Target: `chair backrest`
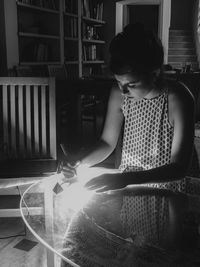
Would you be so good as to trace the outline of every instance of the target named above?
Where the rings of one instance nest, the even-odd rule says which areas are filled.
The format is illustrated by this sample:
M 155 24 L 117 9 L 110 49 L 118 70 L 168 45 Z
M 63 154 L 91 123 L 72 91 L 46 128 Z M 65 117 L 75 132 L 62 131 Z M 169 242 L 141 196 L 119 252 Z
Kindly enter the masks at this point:
M 14 67 L 16 75 L 14 76 L 21 77 L 48 77 L 48 72 L 47 67 L 46 65 L 34 66 L 26 66 L 28 65 L 24 66 L 18 65 Z
M 56 159 L 56 118 L 55 95 L 55 79 L 53 78 L 14 77 L 0 77 L 0 122 L 2 126 L 0 130 L 1 145 L 8 158 L 31 159 Z
M 16 66 L 15 68 L 17 77 L 33 77 L 34 75 L 33 70 L 31 66 Z
M 61 64 L 62 65 L 48 65 L 48 66 L 49 77 L 54 77 L 58 80 L 66 80 L 67 78 L 67 74 L 65 66 Z

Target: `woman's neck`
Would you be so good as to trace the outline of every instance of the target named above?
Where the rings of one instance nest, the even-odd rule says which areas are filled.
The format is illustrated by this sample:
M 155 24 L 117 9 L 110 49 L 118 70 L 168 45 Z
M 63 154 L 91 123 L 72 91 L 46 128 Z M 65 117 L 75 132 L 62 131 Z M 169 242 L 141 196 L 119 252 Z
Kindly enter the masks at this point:
M 159 88 L 158 86 L 154 85 L 152 85 L 149 91 L 144 98 L 147 99 L 149 99 L 154 98 L 158 96 L 164 92 L 164 88 Z

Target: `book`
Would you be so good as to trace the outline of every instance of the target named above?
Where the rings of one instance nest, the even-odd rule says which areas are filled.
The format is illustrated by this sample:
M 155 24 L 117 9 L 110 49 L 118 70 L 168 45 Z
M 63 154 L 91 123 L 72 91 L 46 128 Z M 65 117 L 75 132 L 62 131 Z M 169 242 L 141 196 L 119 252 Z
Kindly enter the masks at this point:
M 84 15 L 89 18 L 90 18 L 90 13 L 89 0 L 83 0 L 84 11 Z

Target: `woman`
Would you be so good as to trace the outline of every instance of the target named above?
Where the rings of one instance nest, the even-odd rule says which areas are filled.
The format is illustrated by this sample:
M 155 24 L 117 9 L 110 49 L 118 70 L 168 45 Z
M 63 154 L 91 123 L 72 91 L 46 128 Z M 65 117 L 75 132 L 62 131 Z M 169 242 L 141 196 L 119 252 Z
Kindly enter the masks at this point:
M 97 192 L 104 192 L 110 190 L 114 190 L 110 196 L 122 193 L 122 198 L 117 210 L 109 205 L 110 213 L 122 227 L 126 238 L 131 239 L 135 246 L 141 248 L 147 244 L 163 248 L 178 249 L 194 242 L 198 235 L 196 229 L 192 233 L 191 228 L 187 226 L 185 214 L 188 209 L 188 195 L 177 192 L 188 192 L 188 183 L 185 177 L 190 163 L 193 148 L 194 130 L 194 100 L 192 94 L 182 83 L 162 80 L 163 48 L 160 41 L 151 32 L 147 31 L 139 24 L 125 26 L 124 31 L 114 37 L 110 45 L 110 68 L 113 73 L 117 83 L 112 89 L 109 100 L 107 114 L 102 135 L 96 147 L 79 162 L 79 166 L 85 165 L 91 167 L 107 158 L 115 149 L 120 133 L 123 128 L 123 139 L 121 163 L 117 173 L 110 173 L 110 169 L 104 174 L 93 178 L 86 183 L 86 187 Z M 68 163 L 63 168 L 63 172 L 66 177 L 76 175 L 76 168 Z M 130 263 L 126 262 L 129 257 L 120 266 L 132 266 L 132 262 L 136 263 L 136 254 L 132 253 Z M 181 259 L 181 266 L 187 266 L 188 262 L 184 259 L 183 254 L 178 253 L 174 259 Z M 87 247 L 89 252 L 97 251 L 98 235 L 96 241 L 91 250 Z M 141 252 L 139 261 L 144 263 L 145 257 Z M 95 208 L 98 212 L 103 205 L 99 204 Z M 161 266 L 156 264 L 152 261 L 152 266 Z M 91 240 L 88 235 L 87 242 Z M 150 250 L 148 256 L 152 254 Z M 145 266 L 149 266 L 147 261 Z M 166 263 L 164 259 L 162 264 Z
M 109 98 L 108 109 L 103 132 L 101 137 L 94 150 L 80 161 L 82 165 L 92 166 L 104 160 L 112 153 L 116 146 L 122 126 L 124 126 L 122 157 L 118 174 L 105 174 L 97 177 L 89 181 L 86 185 L 91 189 L 102 191 L 117 189 L 136 184 L 148 184 L 152 186 L 165 188 L 182 191 L 186 191 L 184 177 L 189 166 L 193 147 L 194 129 L 194 100 L 192 95 L 188 89 L 181 83 L 169 82 L 162 81 L 163 48 L 160 41 L 150 31 L 146 31 L 141 24 L 133 24 L 125 27 L 122 33 L 117 34 L 110 43 L 110 68 L 118 84 L 113 87 Z M 67 163 L 63 168 L 63 172 L 66 177 L 73 176 L 77 170 Z

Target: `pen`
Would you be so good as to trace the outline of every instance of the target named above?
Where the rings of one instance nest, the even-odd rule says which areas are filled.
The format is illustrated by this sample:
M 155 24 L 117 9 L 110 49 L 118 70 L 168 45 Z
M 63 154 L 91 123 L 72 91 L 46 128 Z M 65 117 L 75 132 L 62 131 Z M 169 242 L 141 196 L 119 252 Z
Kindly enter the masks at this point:
M 66 158 L 68 157 L 68 155 L 64 146 L 65 145 L 61 143 L 60 146 L 63 153 Z
M 59 161 L 57 168 L 57 172 L 58 174 L 62 172 L 61 171 L 63 167 L 63 161 L 61 161 L 63 160 Z M 65 149 L 64 144 L 61 143 L 60 146 L 63 153 L 65 157 L 66 159 L 67 157 L 67 153 Z
M 57 172 L 56 170 L 57 174 L 61 173 L 61 171 L 63 167 L 63 162 L 61 160 L 58 164 L 57 168 Z

